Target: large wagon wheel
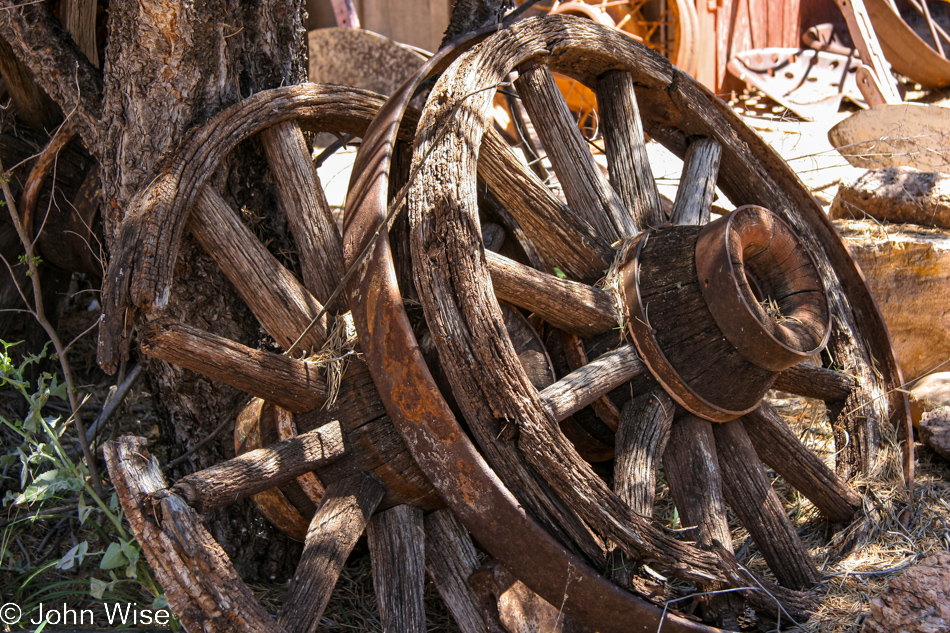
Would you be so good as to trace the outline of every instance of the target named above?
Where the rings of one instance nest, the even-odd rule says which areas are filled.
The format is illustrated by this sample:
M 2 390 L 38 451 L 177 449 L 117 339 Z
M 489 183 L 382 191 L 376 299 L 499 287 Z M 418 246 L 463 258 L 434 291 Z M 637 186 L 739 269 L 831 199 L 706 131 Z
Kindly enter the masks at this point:
M 429 327 L 456 399 L 483 454 L 479 456 L 442 401 L 434 399 L 401 303 L 385 234 L 377 242 L 360 283 L 350 287 L 362 302 L 353 313 L 363 347 L 392 417 L 422 469 L 473 535 L 548 601 L 563 599 L 565 612 L 598 629 L 636 621 L 655 629 L 658 613 L 604 588 L 582 557 L 604 566 L 603 540 L 615 543 L 626 553 L 710 589 L 758 584 L 735 562 L 723 510 L 723 495 L 753 535 L 782 586 L 810 588 L 820 577 L 766 480 L 759 456 L 835 521 L 848 521 L 859 506 L 859 497 L 844 482 L 848 475 L 872 465 L 881 430 L 893 422 L 907 438 L 907 404 L 897 389 L 901 380 L 884 325 L 860 275 L 819 207 L 784 163 L 722 103 L 660 57 L 593 22 L 558 16 L 519 23 L 478 46 L 452 66 L 436 84 L 420 124 L 410 202 L 414 275 Z M 671 220 L 695 226 L 708 222 L 715 184 L 735 203 L 765 207 L 784 221 L 797 260 L 818 274 L 828 293 L 831 327 L 828 356 L 838 369 L 796 367 L 765 378 L 714 424 L 687 388 L 668 388 L 677 377 L 640 358 L 628 343 L 539 392 L 526 380 L 502 331 L 496 297 L 521 307 L 553 325 L 586 338 L 617 326 L 614 297 L 592 285 L 618 254 L 608 245 L 665 222 L 645 152 L 644 131 L 686 160 Z M 563 187 L 569 208 L 550 195 L 528 170 L 509 160 L 491 132 L 483 135 L 492 88 L 517 68 L 516 84 Z M 347 209 L 346 248 L 351 262 L 370 242 L 385 213 L 385 142 L 398 126 L 399 99 L 390 102 L 361 151 Z M 627 382 L 639 395 L 624 406 L 617 443 L 613 491 L 592 471 L 556 426 L 560 420 Z M 802 445 L 768 404 L 755 405 L 773 381 L 775 386 L 827 402 L 839 440 L 839 478 Z M 476 172 L 539 248 L 549 271 L 555 267 L 576 281 L 565 280 L 485 252 L 479 227 Z M 599 170 L 554 83 L 551 70 L 581 80 L 598 94 L 607 148 L 609 180 Z M 692 526 L 696 547 L 669 537 L 650 522 L 656 464 L 662 456 L 679 511 Z M 775 586 L 770 591 L 790 612 L 802 609 L 803 595 Z M 713 598 L 705 615 L 726 623 L 736 604 Z M 747 604 L 768 611 L 772 597 L 746 590 Z M 691 412 L 675 422 L 668 392 Z M 626 316 L 662 330 L 651 314 L 628 311 Z M 498 524 L 517 525 L 518 540 L 503 539 Z M 696 353 L 700 381 L 715 369 Z M 581 556 L 567 553 L 550 541 L 552 534 Z M 750 262 L 748 278 L 769 274 Z M 604 597 L 593 613 L 591 595 L 599 589 Z M 629 258 L 621 257 L 624 270 L 633 272 Z M 796 351 L 811 352 L 814 340 Z
M 143 191 L 121 232 L 126 239 L 154 245 L 140 260 L 130 251 L 117 253 L 109 270 L 102 359 L 117 360 L 127 312 L 143 314 L 139 331 L 145 353 L 235 386 L 254 396 L 239 416 L 236 433 L 239 457 L 167 484 L 141 438 L 124 438 L 105 447 L 109 471 L 133 531 L 175 611 L 189 631 L 315 631 L 345 561 L 360 535 L 367 530 L 381 619 L 387 631 L 424 632 L 423 579 L 427 568 L 465 631 L 487 630 L 489 619 L 466 579 L 480 565 L 471 541 L 412 460 L 389 422 L 363 361 L 351 359 L 334 403 L 327 403 L 329 386 L 323 368 L 306 359 L 323 344 L 328 329 L 323 320 L 312 322 L 326 304 L 342 313 L 345 296 L 335 305 L 332 291 L 341 282 L 343 253 L 339 235 L 323 199 L 302 132 L 331 131 L 361 137 L 383 98 L 357 89 L 310 84 L 262 92 L 222 112 L 190 134 L 160 177 Z M 304 541 L 303 555 L 277 621 L 258 603 L 225 554 L 201 523 L 200 515 L 252 495 L 272 523 Z M 215 259 L 269 335 L 287 354 L 252 348 L 164 316 L 162 300 L 172 285 L 171 269 L 185 227 Z M 235 145 L 256 133 L 262 141 L 301 260 L 302 282 L 272 256 L 207 181 Z
M 884 0 L 868 0 L 865 4 L 875 32 L 885 55 L 894 70 L 926 87 L 941 88 L 950 85 L 950 20 L 950 13 L 943 2 L 929 2 L 925 0 L 910 0 L 896 4 Z

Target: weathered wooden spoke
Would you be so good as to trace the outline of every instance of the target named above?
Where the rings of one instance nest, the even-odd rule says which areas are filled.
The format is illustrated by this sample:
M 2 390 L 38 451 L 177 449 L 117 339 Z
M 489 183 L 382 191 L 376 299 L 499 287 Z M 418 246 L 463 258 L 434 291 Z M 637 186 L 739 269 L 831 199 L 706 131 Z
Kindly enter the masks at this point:
M 722 148 L 716 140 L 709 138 L 699 138 L 690 143 L 685 154 L 683 172 L 671 215 L 670 222 L 679 225 L 703 225 L 710 221 L 710 211 L 715 195 L 715 189 Z
M 580 132 L 566 103 L 554 80 L 550 69 L 546 65 L 530 62 L 519 68 L 519 77 L 515 82 L 529 115 L 533 121 L 544 121 L 549 124 L 536 127 L 569 205 L 592 225 L 603 239 L 611 242 L 636 232 L 638 228 L 619 196 L 603 176 L 588 148 L 587 141 Z
M 661 204 L 646 149 L 644 134 L 632 76 L 625 71 L 613 70 L 605 73 L 597 78 L 596 92 L 605 142 L 610 181 L 619 193 L 630 214 L 624 217 L 624 235 L 632 235 L 649 226 L 655 226 L 666 220 Z M 628 216 L 632 222 L 626 222 Z
M 633 559 L 650 559 L 652 567 L 713 589 L 745 586 L 754 582 L 735 560 L 723 509 L 723 498 L 753 535 L 777 579 L 787 587 L 808 589 L 820 578 L 758 461 L 791 461 L 787 478 L 835 522 L 856 513 L 855 493 L 773 419 L 773 410 L 759 404 L 773 385 L 828 402 L 835 426 L 850 431 L 864 424 L 866 440 L 850 455 L 853 460 L 874 460 L 873 428 L 886 422 L 888 407 L 903 424 L 907 402 L 878 397 L 901 382 L 883 325 L 857 272 L 820 210 L 786 166 L 729 111 L 688 78 L 628 42 L 588 22 L 554 17 L 525 21 L 497 34 L 452 65 L 435 86 L 420 123 L 414 162 L 419 174 L 409 193 L 414 277 L 429 331 L 456 402 L 487 461 L 514 494 L 559 540 L 579 532 L 551 528 L 550 519 L 573 513 L 589 530 Z M 473 165 L 487 153 L 482 127 L 490 101 L 483 92 L 514 69 L 519 71 L 517 87 L 572 209 L 605 239 L 626 238 L 613 258 L 620 298 L 599 289 L 538 272 L 483 249 Z M 499 299 L 521 307 L 548 325 L 591 338 L 623 319 L 633 340 L 539 390 L 530 382 L 504 329 Z M 666 394 L 689 415 L 673 425 L 664 458 L 677 473 L 674 496 L 697 545 L 670 538 L 645 518 L 648 492 L 635 493 L 631 473 L 654 473 L 667 434 L 642 432 L 658 414 L 655 407 L 623 405 L 635 394 Z M 614 491 L 581 456 L 557 424 L 609 393 L 623 411 Z M 555 71 L 596 86 L 608 106 L 604 117 L 609 183 L 556 92 Z M 658 226 L 662 217 L 643 141 L 644 132 L 684 158 L 683 175 L 671 216 L 675 226 Z M 376 252 L 379 264 L 358 287 L 370 297 L 388 296 L 385 244 Z M 713 622 L 727 623 L 743 606 L 729 599 L 713 599 L 703 615 Z M 831 355 L 844 372 L 796 366 L 819 353 L 830 339 Z M 450 504 L 474 531 L 482 528 L 465 500 L 440 487 Z M 709 224 L 716 188 L 740 209 Z M 434 406 L 426 433 L 460 439 Z M 799 610 L 810 598 L 794 591 L 771 587 L 786 609 Z M 404 396 L 386 402 L 393 418 L 420 418 Z M 404 348 L 370 337 L 381 363 Z M 745 605 L 764 610 L 775 608 L 755 592 L 741 592 Z M 380 330 L 380 318 L 365 313 L 355 320 L 363 332 Z M 523 459 L 535 484 L 508 469 L 515 459 Z M 556 499 L 557 514 L 536 497 L 537 486 Z M 422 468 L 444 478 L 439 465 L 417 453 Z M 519 455 L 497 450 L 516 432 Z M 747 437 L 745 429 L 765 416 L 769 425 Z M 366 232 L 346 237 L 355 246 L 365 244 Z M 632 123 L 609 108 L 638 114 Z M 685 508 L 698 494 L 708 506 Z M 567 539 L 563 544 L 589 554 L 585 546 Z M 466 116 L 451 116 L 464 100 Z

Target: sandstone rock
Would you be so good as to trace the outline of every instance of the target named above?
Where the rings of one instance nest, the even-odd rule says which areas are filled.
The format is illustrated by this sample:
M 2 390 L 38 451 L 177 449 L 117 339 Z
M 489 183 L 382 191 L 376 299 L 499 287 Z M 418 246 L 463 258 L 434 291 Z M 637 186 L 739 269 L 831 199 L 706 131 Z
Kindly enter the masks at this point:
M 913 386 L 908 394 L 913 422 L 915 426 L 919 424 L 924 414 L 944 407 L 950 408 L 950 372 L 938 372 L 920 378 Z
M 931 557 L 891 581 L 884 594 L 871 602 L 869 615 L 865 620 L 863 629 L 864 633 L 938 633 L 950 630 L 950 554 L 945 552 Z
M 863 219 L 866 215 L 882 221 L 918 224 L 923 226 L 950 229 L 950 174 L 935 172 L 923 172 L 904 167 L 872 170 L 868 171 L 851 184 L 845 184 L 840 187 L 829 212 L 832 219 Z
M 835 223 L 849 251 L 861 268 L 887 324 L 905 380 L 912 380 L 940 369 L 950 358 L 950 232 L 910 225 L 882 225 L 874 221 L 839 221 Z
M 950 412 L 946 408 L 925 413 L 921 420 L 919 428 L 919 436 L 922 442 L 929 446 L 940 455 L 946 459 L 950 460 Z

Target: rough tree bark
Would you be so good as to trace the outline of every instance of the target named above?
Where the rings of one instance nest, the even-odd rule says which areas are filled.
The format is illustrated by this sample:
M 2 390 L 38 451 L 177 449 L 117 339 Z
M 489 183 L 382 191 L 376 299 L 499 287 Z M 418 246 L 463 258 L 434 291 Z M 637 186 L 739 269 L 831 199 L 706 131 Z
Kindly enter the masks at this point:
M 119 226 L 136 192 L 158 174 L 167 153 L 175 148 L 185 132 L 223 108 L 257 91 L 305 80 L 304 0 L 210 0 L 198 3 L 181 0 L 111 0 L 108 12 L 108 38 L 102 72 L 84 56 L 45 4 L 3 0 L 0 4 L 0 36 L 62 111 L 78 122 L 81 138 L 100 165 L 105 244 L 109 251 L 115 250 Z M 235 390 L 155 360 L 147 364 L 166 437 L 183 453 L 233 414 L 245 397 Z M 259 327 L 214 264 L 190 238 L 181 251 L 169 313 L 238 341 L 253 343 L 259 336 Z M 245 503 L 224 517 L 212 518 L 211 530 L 235 561 L 244 562 L 248 571 L 261 577 L 278 577 L 293 569 L 299 550 L 280 537 Z M 247 165 L 256 161 L 253 147 L 237 158 L 219 179 L 237 205 L 255 205 L 246 193 Z M 189 469 L 206 467 L 233 455 L 232 442 L 228 433 L 192 457 Z M 262 214 L 272 216 L 279 205 L 258 196 L 256 204 L 268 207 Z

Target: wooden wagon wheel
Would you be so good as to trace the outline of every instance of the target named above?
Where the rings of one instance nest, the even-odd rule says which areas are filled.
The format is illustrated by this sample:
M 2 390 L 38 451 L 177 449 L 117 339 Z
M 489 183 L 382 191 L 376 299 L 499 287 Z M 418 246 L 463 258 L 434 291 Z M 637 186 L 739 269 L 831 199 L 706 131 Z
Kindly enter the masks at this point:
M 142 438 L 123 438 L 104 447 L 110 474 L 133 531 L 175 611 L 189 631 L 315 631 L 346 558 L 365 528 L 369 541 L 381 619 L 385 630 L 415 632 L 426 630 L 422 591 L 426 569 L 465 631 L 487 630 L 490 616 L 482 609 L 482 598 L 466 582 L 480 564 L 471 541 L 412 460 L 388 419 L 363 360 L 351 359 L 335 402 L 327 403 L 329 386 L 323 368 L 307 358 L 322 345 L 328 328 L 322 320 L 307 331 L 343 277 L 340 236 L 330 216 L 302 132 L 327 130 L 361 137 L 383 98 L 357 89 L 310 84 L 262 92 L 222 112 L 190 134 L 162 174 L 142 192 L 122 231 L 126 237 L 160 245 L 139 260 L 125 260 L 129 252 L 117 252 L 107 276 L 106 322 L 106 344 L 127 336 L 121 326 L 128 311 L 143 314 L 139 331 L 145 353 L 233 385 L 254 396 L 239 417 L 235 434 L 240 456 L 168 484 Z M 162 296 L 172 284 L 170 273 L 185 226 L 212 255 L 275 342 L 288 352 L 293 345 L 305 353 L 282 354 L 255 349 L 164 316 Z M 304 541 L 304 552 L 277 621 L 256 601 L 226 555 L 202 524 L 200 515 L 253 495 L 270 521 Z M 303 282 L 271 256 L 207 180 L 235 144 L 256 134 L 263 143 L 300 256 Z M 100 348 L 103 358 L 116 359 L 122 350 Z M 519 585 L 503 578 L 499 594 Z
M 925 0 L 909 0 L 895 4 L 886 0 L 866 0 L 865 4 L 875 32 L 887 59 L 895 71 L 926 87 L 941 88 L 950 85 L 950 19 L 950 13 L 943 2 L 929 2 Z
M 383 396 L 413 455 L 455 512 L 485 547 L 501 554 L 514 573 L 548 600 L 556 600 L 573 571 L 589 588 L 589 568 L 564 553 L 547 565 L 538 565 L 499 542 L 492 520 L 518 522 L 522 549 L 531 541 L 532 560 L 544 559 L 538 524 L 596 565 L 604 565 L 604 540 L 629 554 L 709 589 L 756 585 L 734 559 L 724 516 L 723 495 L 749 529 L 781 584 L 791 588 L 809 588 L 821 577 L 772 492 L 759 456 L 835 521 L 847 521 L 859 507 L 859 497 L 843 481 L 872 463 L 879 432 L 893 422 L 907 438 L 907 404 L 884 324 L 853 263 L 817 204 L 789 168 L 724 105 L 669 63 L 610 30 L 586 21 L 557 16 L 513 25 L 463 56 L 436 84 L 420 123 L 410 201 L 415 285 L 454 395 L 493 475 L 441 404 L 423 396 L 424 369 L 407 369 L 414 342 L 399 304 L 387 243 L 377 244 L 361 283 L 352 287 L 376 313 L 359 308 L 353 312 L 374 376 L 381 389 L 406 382 L 416 387 Z M 617 326 L 614 296 L 591 285 L 618 255 L 608 244 L 638 235 L 668 219 L 662 212 L 642 138 L 644 131 L 686 160 L 671 220 L 684 226 L 708 222 L 715 184 L 735 203 L 767 208 L 788 226 L 777 233 L 826 288 L 831 319 L 829 355 L 838 368 L 788 368 L 745 395 L 753 399 L 731 409 L 733 420 L 711 424 L 700 406 L 674 422 L 670 396 L 648 377 L 670 384 L 651 362 L 638 359 L 632 343 L 621 346 L 538 393 L 516 364 L 500 326 L 496 297 L 532 312 L 550 324 L 587 338 Z M 527 168 L 499 170 L 497 140 L 484 130 L 492 89 L 517 68 L 517 87 L 561 182 L 569 208 L 547 193 Z M 613 490 L 596 475 L 557 428 L 557 421 L 629 382 L 638 395 L 623 407 Z M 788 391 L 826 401 L 839 439 L 838 477 L 806 450 L 767 403 L 754 407 L 771 383 Z M 571 281 L 484 252 L 478 218 L 476 172 L 539 248 L 549 270 L 556 268 Z M 608 180 L 592 158 L 552 78 L 552 70 L 584 82 L 597 92 L 606 139 Z M 348 203 L 347 253 L 360 253 L 386 209 L 378 173 L 361 174 Z M 653 479 L 662 456 L 675 499 L 696 546 L 672 538 L 651 524 Z M 591 613 L 579 591 L 565 597 L 564 610 L 593 627 L 609 628 L 611 619 Z M 706 617 L 726 624 L 737 607 L 729 599 L 709 598 Z M 789 611 L 801 612 L 803 596 L 784 587 L 769 590 Z M 484 487 L 478 500 L 491 499 L 496 504 L 490 521 L 480 513 L 472 490 Z M 379 149 L 365 144 L 357 166 L 378 165 Z M 744 591 L 748 605 L 768 610 L 762 592 Z M 662 329 L 648 314 L 625 310 L 629 322 L 639 315 L 651 329 Z M 507 505 L 511 492 L 532 516 L 526 518 Z M 674 400 L 688 406 L 688 389 L 671 390 Z M 613 595 L 610 608 L 615 615 L 630 605 Z M 810 341 L 793 351 L 810 354 L 821 341 Z M 788 280 L 784 276 L 763 284 L 766 293 Z M 398 377 L 384 375 L 399 357 Z M 634 266 L 624 254 L 618 261 L 626 272 Z M 759 320 L 761 329 L 773 328 L 766 317 Z M 770 275 L 770 266 L 747 276 Z M 389 126 L 399 119 L 393 105 Z

